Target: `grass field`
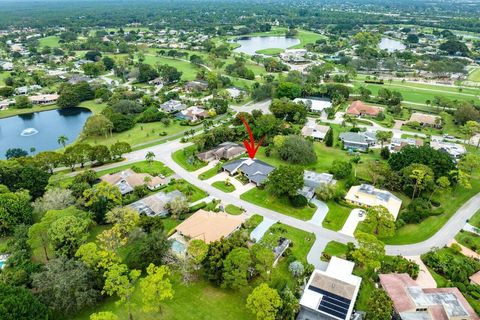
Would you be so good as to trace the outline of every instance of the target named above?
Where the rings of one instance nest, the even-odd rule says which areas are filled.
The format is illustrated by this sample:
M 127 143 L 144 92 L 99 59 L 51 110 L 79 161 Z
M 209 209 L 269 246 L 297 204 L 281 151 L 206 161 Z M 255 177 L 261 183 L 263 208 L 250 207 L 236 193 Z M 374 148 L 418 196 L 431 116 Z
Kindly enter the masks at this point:
M 56 36 L 50 36 L 43 38 L 39 39 L 39 46 L 41 47 L 45 47 L 47 46 L 51 48 L 59 47 L 59 43 L 60 37 Z
M 227 193 L 231 193 L 231 192 L 235 191 L 235 186 L 231 185 L 233 184 L 227 185 L 225 181 L 217 181 L 212 183 L 212 186 L 222 191 Z
M 58 106 L 54 104 L 53 105 L 41 106 L 33 106 L 32 108 L 22 109 L 10 108 L 6 110 L 1 110 L 0 113 L 0 119 L 22 114 L 26 114 L 31 113 L 45 111 L 56 109 L 58 108 Z
M 174 161 L 188 171 L 195 171 L 207 165 L 207 163 L 199 160 L 193 154 L 196 148 L 195 146 L 191 146 L 177 151 L 172 154 L 172 157 Z
M 164 65 L 165 64 L 176 68 L 182 72 L 182 80 L 194 80 L 196 77 L 196 75 L 200 69 L 196 66 L 188 62 L 161 56 L 149 55 L 145 55 L 145 59 L 144 63 L 151 64 L 149 65 L 155 66 L 158 64 Z
M 287 197 L 283 197 L 279 198 L 269 193 L 264 189 L 254 188 L 240 195 L 241 199 L 252 203 L 271 210 L 303 220 L 308 220 L 312 217 L 316 210 L 316 207 L 312 208 L 313 207 L 306 206 L 302 208 L 294 208 Z
M 243 209 L 231 204 L 228 204 L 225 208 L 225 212 L 232 215 L 239 215 L 243 213 L 244 211 Z
M 272 56 L 278 56 L 279 54 L 284 52 L 284 49 L 278 48 L 269 48 L 267 49 L 257 50 L 256 53 L 261 54 Z
M 214 167 L 200 174 L 199 177 L 200 180 L 206 180 L 216 175 L 219 171 L 221 167 L 222 163 L 219 163 Z
M 347 250 L 347 245 L 344 244 L 336 241 L 329 241 L 327 245 L 324 250 L 325 253 L 331 256 L 337 256 L 335 257 L 345 258 L 345 257 Z
M 329 201 L 327 204 L 329 209 L 328 213 L 322 223 L 322 226 L 331 230 L 338 231 L 342 229 L 352 209 L 353 208 L 346 207 L 334 202 L 335 201 Z
M 475 68 L 468 76 L 468 80 L 471 81 L 480 82 L 480 68 Z
M 3 86 L 5 85 L 5 77 L 6 79 L 9 75 L 10 77 L 10 72 L 5 71 L 1 71 L 3 72 L 0 72 L 0 85 Z

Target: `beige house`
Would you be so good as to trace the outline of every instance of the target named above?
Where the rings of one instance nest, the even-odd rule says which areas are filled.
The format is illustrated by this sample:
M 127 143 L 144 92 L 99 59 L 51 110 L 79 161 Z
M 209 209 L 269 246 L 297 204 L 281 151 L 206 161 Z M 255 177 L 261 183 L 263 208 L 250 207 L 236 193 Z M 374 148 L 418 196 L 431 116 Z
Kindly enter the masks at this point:
M 396 220 L 402 204 L 402 200 L 397 197 L 390 192 L 385 190 L 375 188 L 373 185 L 363 184 L 358 186 L 352 186 L 345 197 L 346 201 L 352 204 L 366 207 L 381 206 L 385 207 L 393 216 Z
M 99 179 L 110 184 L 118 187 L 122 195 L 129 194 L 127 193 L 133 192 L 134 188 L 138 186 L 145 185 L 151 190 L 154 190 L 158 188 L 162 185 L 167 183 L 167 179 L 156 176 L 155 177 L 145 173 L 137 173 L 130 169 L 128 169 L 117 173 L 108 174 L 101 177 Z
M 301 132 L 302 136 L 307 137 L 311 137 L 314 139 L 323 140 L 330 129 L 330 127 L 325 125 L 321 125 L 314 123 L 308 123 L 302 128 Z
M 226 142 L 219 144 L 216 148 L 197 154 L 197 156 L 200 160 L 208 162 L 213 160 L 217 160 L 224 159 L 230 160 L 241 155 L 245 153 L 246 150 L 244 146 L 233 142 Z
M 417 122 L 421 125 L 424 126 L 437 127 L 437 128 L 441 127 L 441 118 L 438 116 L 420 113 L 413 113 L 410 118 L 408 122 Z
M 59 95 L 57 94 L 42 94 L 44 95 L 40 95 L 30 96 L 29 99 L 33 104 L 43 105 L 54 104 L 56 103 L 59 97 Z
M 210 212 L 203 210 L 199 210 L 175 228 L 176 232 L 174 236 L 178 240 L 178 235 L 182 236 L 187 242 L 194 239 L 198 239 L 203 241 L 208 244 L 219 240 L 223 237 L 227 237 L 240 228 L 246 219 L 245 214 L 237 215 L 232 215 L 225 213 Z

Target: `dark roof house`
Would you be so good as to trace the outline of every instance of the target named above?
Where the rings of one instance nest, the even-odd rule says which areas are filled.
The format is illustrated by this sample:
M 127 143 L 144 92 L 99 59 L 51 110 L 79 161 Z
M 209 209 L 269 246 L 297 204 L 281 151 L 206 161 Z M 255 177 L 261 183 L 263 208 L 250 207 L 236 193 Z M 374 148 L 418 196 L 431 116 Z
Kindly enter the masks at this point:
M 245 175 L 249 182 L 256 184 L 258 186 L 265 182 L 268 176 L 275 168 L 264 162 L 256 159 L 244 158 L 223 165 L 222 169 L 230 173 L 230 176 L 240 172 Z

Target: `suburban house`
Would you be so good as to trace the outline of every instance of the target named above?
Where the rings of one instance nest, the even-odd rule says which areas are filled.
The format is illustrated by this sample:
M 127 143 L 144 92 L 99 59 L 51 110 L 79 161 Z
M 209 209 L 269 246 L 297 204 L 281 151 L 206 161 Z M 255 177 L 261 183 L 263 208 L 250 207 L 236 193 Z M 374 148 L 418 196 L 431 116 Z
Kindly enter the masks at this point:
M 148 84 L 159 86 L 162 86 L 163 88 L 163 80 L 160 78 L 156 78 L 154 79 L 149 81 Z
M 390 192 L 386 190 L 378 189 L 371 185 L 367 184 L 362 184 L 357 186 L 352 186 L 345 197 L 346 201 L 352 204 L 366 207 L 381 206 L 385 207 L 393 216 L 395 220 L 396 220 L 403 201 Z
M 187 106 L 181 102 L 177 100 L 170 100 L 160 105 L 160 111 L 163 111 L 169 113 L 179 112 L 187 108 Z
M 8 109 L 10 105 L 14 105 L 15 103 L 15 101 L 13 100 L 1 100 L 0 103 L 0 110 L 4 110 Z
M 184 254 L 189 241 L 196 239 L 201 240 L 208 244 L 229 236 L 240 228 L 246 220 L 246 216 L 244 214 L 238 215 L 232 215 L 225 213 L 210 212 L 200 209 L 176 227 L 175 232 L 169 239 L 172 240 L 172 249 L 178 254 Z
M 347 320 L 351 319 L 355 303 L 359 290 L 361 284 L 362 278 L 352 274 L 354 267 L 354 263 L 337 257 L 332 257 L 325 271 L 319 270 L 314 270 L 305 288 L 300 301 L 300 311 L 296 320 L 314 320 L 318 319 L 323 320 L 329 319 L 330 320 L 338 319 Z
M 25 86 L 19 87 L 15 89 L 15 93 L 19 95 L 25 95 L 31 92 L 36 91 L 41 89 L 43 88 L 39 85 L 33 85 L 29 86 Z
M 180 191 L 176 190 L 167 193 L 163 192 L 159 192 L 142 199 L 141 199 L 129 205 L 141 214 L 144 214 L 148 216 L 157 216 L 164 217 L 168 215 L 167 204 L 173 200 L 177 198 L 183 198 L 184 196 Z
M 440 128 L 441 126 L 441 117 L 422 113 L 420 113 L 414 112 L 416 113 L 412 113 L 411 118 L 410 116 L 409 122 L 418 122 L 420 125 L 425 126 Z
M 245 91 L 237 88 L 227 88 L 226 91 L 230 94 L 231 98 L 235 99 L 240 97 L 241 95 L 245 94 Z
M 154 177 L 148 174 L 144 173 L 137 173 L 130 169 L 128 169 L 117 173 L 107 174 L 101 177 L 100 176 L 100 180 L 116 186 L 118 187 L 122 195 L 129 194 L 127 193 L 133 192 L 134 188 L 138 186 L 145 185 L 151 190 L 154 190 L 158 188 L 162 185 L 167 183 L 167 179 L 156 176 Z
M 176 116 L 176 117 L 180 119 L 192 121 L 193 122 L 207 118 L 209 115 L 208 111 L 198 106 L 191 106 L 186 109 L 179 112 Z
M 331 108 L 332 104 L 330 100 L 326 99 L 317 99 L 297 98 L 293 101 L 297 103 L 301 102 L 304 103 L 310 112 L 321 113 L 326 109 Z
M 408 145 L 413 146 L 420 147 L 418 146 L 423 146 L 424 143 L 422 139 L 408 138 L 400 138 L 392 137 L 389 146 L 390 151 L 393 152 L 397 152 L 401 150 L 404 147 Z
M 68 81 L 68 83 L 73 85 L 82 82 L 90 82 L 92 79 L 88 77 L 77 75 L 73 75 Z
M 43 94 L 45 95 L 40 95 L 30 96 L 29 99 L 33 104 L 43 105 L 54 104 L 56 103 L 59 97 L 59 95 L 57 94 Z
M 466 150 L 464 146 L 460 144 L 453 143 L 441 141 L 442 140 L 432 139 L 429 146 L 436 150 L 439 150 L 448 153 L 453 159 L 457 160 L 461 158 L 465 153 L 466 155 Z
M 245 153 L 245 147 L 239 144 L 232 142 L 225 142 L 218 145 L 217 147 L 201 153 L 198 153 L 197 156 L 200 160 L 207 162 L 214 160 L 218 160 L 223 159 L 230 160 L 241 155 Z
M 14 68 L 14 66 L 12 62 L 4 61 L 0 61 L 0 69 L 4 71 L 12 71 Z
M 362 101 L 357 100 L 352 102 L 350 106 L 348 108 L 346 113 L 350 115 L 359 116 L 369 116 L 374 117 L 378 115 L 379 113 L 383 111 L 383 108 L 374 106 L 370 106 L 363 103 Z
M 345 149 L 358 150 L 363 152 L 368 151 L 369 147 L 373 146 L 377 143 L 376 132 L 343 132 L 339 134 L 339 138 L 343 143 Z
M 275 168 L 264 162 L 256 159 L 243 158 L 238 160 L 228 163 L 222 166 L 222 169 L 232 175 L 239 173 L 243 174 L 249 181 L 250 183 L 254 183 L 256 186 L 260 186 L 266 180 L 268 176 Z
M 441 288 L 422 288 L 407 274 L 395 274 L 380 274 L 380 284 L 392 300 L 397 318 L 405 320 L 417 319 L 428 320 L 479 320 L 479 318 L 457 287 Z
M 189 92 L 196 91 L 203 91 L 208 89 L 208 82 L 201 80 L 197 80 L 193 81 L 190 81 L 185 84 L 184 89 Z
M 471 285 L 472 284 L 480 285 L 480 271 L 476 272 L 476 273 L 469 277 L 470 281 Z
M 312 171 L 304 170 L 304 185 L 302 189 L 298 193 L 304 196 L 309 200 L 313 198 L 315 194 L 315 190 L 322 185 L 335 185 L 337 181 L 334 179 L 332 174 L 326 173 L 319 173 Z
M 330 129 L 330 127 L 329 126 L 316 124 L 315 122 L 309 122 L 302 128 L 301 132 L 302 136 L 306 137 L 310 137 L 316 140 L 323 140 Z
M 306 49 L 287 49 L 279 55 L 280 59 L 286 62 L 295 63 L 304 63 L 309 61 L 307 57 L 308 53 Z

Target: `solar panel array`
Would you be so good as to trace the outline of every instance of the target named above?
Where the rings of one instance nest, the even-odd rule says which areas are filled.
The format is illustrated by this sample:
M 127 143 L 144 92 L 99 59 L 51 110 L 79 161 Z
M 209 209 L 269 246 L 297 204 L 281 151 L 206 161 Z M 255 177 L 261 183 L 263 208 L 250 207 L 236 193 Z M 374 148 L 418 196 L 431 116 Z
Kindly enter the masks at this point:
M 318 310 L 341 319 L 346 319 L 351 300 L 345 298 L 329 292 L 311 285 L 310 285 L 308 289 L 314 291 L 323 295 L 322 299 L 319 306 L 318 305 Z

